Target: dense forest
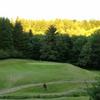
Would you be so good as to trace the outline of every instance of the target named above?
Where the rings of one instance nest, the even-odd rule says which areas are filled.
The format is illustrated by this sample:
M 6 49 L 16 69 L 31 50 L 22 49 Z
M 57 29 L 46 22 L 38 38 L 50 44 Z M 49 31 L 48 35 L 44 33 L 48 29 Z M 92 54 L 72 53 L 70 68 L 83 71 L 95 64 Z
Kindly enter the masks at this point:
M 87 20 L 82 21 L 70 20 L 65 20 L 67 19 L 61 20 L 60 19 L 45 21 L 47 20 L 31 20 L 21 19 L 17 18 L 14 22 L 14 20 L 10 20 L 7 18 L 0 18 L 0 59 L 13 58 L 21 58 L 39 60 L 53 61 L 60 62 L 66 62 L 74 64 L 79 66 L 83 68 L 96 69 L 100 69 L 100 29 L 99 31 L 100 25 L 100 21 L 95 20 L 85 21 Z
M 22 26 L 23 26 L 23 30 L 27 32 L 28 32 L 30 28 L 34 34 L 44 34 L 46 30 L 47 30 L 50 25 L 54 25 L 57 29 L 58 32 L 62 34 L 67 34 L 71 36 L 73 35 L 80 36 L 78 35 L 83 35 L 88 36 L 92 34 L 95 30 L 100 29 L 100 21 L 98 20 L 79 20 L 81 21 L 75 20 L 63 19 L 47 20 L 32 20 L 17 18 L 16 20 L 21 22 Z M 15 23 L 15 20 L 12 19 L 12 21 L 11 19 L 12 23 Z

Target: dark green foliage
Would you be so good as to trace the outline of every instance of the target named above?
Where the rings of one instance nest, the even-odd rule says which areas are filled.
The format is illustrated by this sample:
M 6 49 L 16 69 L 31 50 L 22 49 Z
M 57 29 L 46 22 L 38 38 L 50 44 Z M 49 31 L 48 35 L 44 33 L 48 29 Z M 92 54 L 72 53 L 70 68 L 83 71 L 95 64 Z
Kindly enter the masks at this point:
M 72 46 L 71 38 L 67 35 L 60 35 L 60 34 L 56 32 L 56 28 L 54 26 L 50 26 L 50 28 L 46 31 L 46 35 L 44 37 L 43 43 L 42 44 L 40 52 L 41 50 L 41 57 L 40 55 L 41 59 L 46 60 L 54 61 L 67 62 L 70 60 L 70 53 Z
M 91 60 L 92 63 L 92 67 L 93 66 L 98 69 L 100 69 L 100 30 L 99 30 L 95 31 L 95 32 L 91 37 L 91 42 L 92 54 L 91 58 L 92 62 Z
M 88 91 L 87 89 L 88 92 L 88 96 L 89 94 L 90 98 L 89 100 L 100 100 L 100 77 L 99 79 L 98 77 L 97 82 L 98 83 L 92 84 L 92 88 L 88 88 Z
M 79 57 L 80 53 L 82 50 L 82 48 L 87 41 L 87 38 L 83 36 L 78 36 L 76 37 L 72 37 L 73 45 L 71 56 L 72 56 L 72 63 L 77 64 L 78 64 Z
M 10 58 L 22 58 L 23 54 L 22 56 L 22 53 L 14 49 L 11 51 L 9 51 L 10 55 Z
M 51 25 L 48 30 L 47 30 L 45 35 L 43 41 L 40 52 L 41 52 L 41 54 L 40 59 L 45 60 L 52 61 L 56 61 L 57 57 L 56 55 L 59 53 L 56 51 L 56 45 L 55 47 L 56 43 L 56 38 L 57 34 L 55 26 Z
M 79 62 L 80 66 L 82 66 L 86 67 L 87 66 L 92 69 L 94 68 L 95 69 L 100 69 L 100 30 L 99 30 L 95 31 L 95 33 L 91 36 L 89 37 L 88 41 L 84 46 L 80 54 L 80 57 Z
M 40 53 L 41 41 L 41 37 L 39 35 L 35 35 L 31 37 L 30 38 L 31 53 L 31 57 L 32 59 L 36 59 L 36 60 L 40 59 Z
M 12 35 L 13 28 L 12 24 L 11 24 L 9 19 L 5 18 L 0 18 L 0 49 L 4 49 L 4 50 L 8 49 L 12 49 L 13 47 L 13 41 L 12 38 L 13 40 Z
M 10 58 L 8 57 L 10 57 L 9 52 L 8 52 L 4 50 L 0 49 L 0 59 Z
M 87 42 L 83 47 L 81 53 L 80 54 L 79 61 L 79 65 L 85 67 L 87 67 L 87 69 L 90 65 L 91 67 L 91 55 L 92 51 L 90 42 Z
M 24 58 L 30 58 L 31 56 L 31 52 L 32 48 L 31 50 L 31 44 L 29 38 L 30 40 L 29 34 L 27 32 L 23 32 L 22 35 L 20 43 L 19 51 L 22 52 Z
M 14 48 L 19 51 L 20 51 L 20 50 L 22 46 L 21 47 L 22 43 L 23 31 L 23 29 L 21 23 L 16 21 L 13 32 L 13 36 Z
M 56 38 L 56 45 L 55 46 L 58 53 L 56 56 L 57 56 L 57 61 L 64 62 L 69 62 L 70 61 L 71 51 L 72 47 L 72 43 L 71 38 L 67 35 L 61 35 L 59 34 Z
M 0 58 L 6 58 L 10 57 L 10 52 L 12 52 L 13 46 L 13 41 L 12 34 L 13 28 L 12 24 L 11 24 L 9 19 L 5 18 L 0 18 Z
M 18 56 L 23 58 L 30 58 L 31 54 L 30 55 L 31 49 L 30 39 L 31 31 L 29 33 L 27 32 L 23 32 L 23 28 L 21 24 L 21 23 L 16 21 L 14 28 L 13 34 L 13 38 L 14 46 L 15 51 L 18 51 L 14 53 L 20 52 L 19 53 L 19 55 Z M 17 56 L 16 56 L 16 57 L 17 57 Z

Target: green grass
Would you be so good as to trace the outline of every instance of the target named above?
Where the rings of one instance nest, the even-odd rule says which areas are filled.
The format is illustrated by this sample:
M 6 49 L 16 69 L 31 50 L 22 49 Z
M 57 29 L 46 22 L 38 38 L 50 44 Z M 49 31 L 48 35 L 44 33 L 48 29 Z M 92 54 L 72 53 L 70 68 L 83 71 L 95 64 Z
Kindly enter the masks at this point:
M 80 80 L 84 81 L 87 80 L 94 80 L 99 74 L 99 72 L 87 71 L 89 70 L 82 69 L 76 66 L 70 64 L 62 63 L 49 62 L 41 61 L 26 60 L 14 59 L 9 59 L 7 60 L 1 60 L 0 63 L 0 89 L 4 90 L 2 89 L 10 88 L 22 85 L 28 84 L 41 83 L 48 82 L 63 81 L 72 80 L 70 81 L 77 80 L 77 81 Z M 13 95 L 17 96 L 21 94 L 22 95 L 27 95 L 49 93 L 60 93 L 68 91 L 73 89 L 84 88 L 85 88 L 85 84 L 83 83 L 62 83 L 64 82 L 55 84 L 57 83 L 52 84 L 48 84 L 48 89 L 49 90 L 45 91 L 42 86 L 36 86 L 22 89 L 13 93 L 12 93 L 8 95 Z M 83 98 L 88 98 L 86 97 L 80 97 L 76 99 L 73 97 L 67 97 L 67 100 L 88 100 Z M 60 99 L 59 98 L 55 99 L 50 99 L 52 100 L 66 100 L 66 97 Z M 49 99 L 45 99 L 48 100 L 50 100 Z M 40 100 L 42 100 L 41 98 Z
M 48 86 L 47 90 L 44 89 L 42 85 L 38 86 L 35 86 L 26 88 L 19 90 L 18 91 L 14 93 L 14 92 L 11 94 L 16 95 L 21 95 L 19 94 L 24 95 L 32 95 L 38 93 L 36 94 L 47 93 L 57 93 L 66 92 L 73 89 L 85 89 L 86 88 L 86 84 L 82 83 L 62 83 L 58 84 L 52 84 L 48 85 L 50 84 L 46 85 Z
M 25 100 L 89 100 L 89 97 L 88 96 L 80 96 L 80 97 L 60 97 L 60 98 L 47 99 L 47 98 L 45 99 L 44 97 L 43 99 L 37 99 L 35 98 L 33 99 L 33 98 L 32 99 L 25 99 Z M 0 100 L 8 100 L 8 99 L 0 99 Z M 17 99 L 11 99 L 11 100 L 17 100 Z M 18 99 L 18 100 L 22 100 L 22 99 Z M 10 99 L 9 100 L 10 100 Z M 23 100 L 24 100 L 24 99 Z
M 33 99 L 36 100 L 89 100 L 89 97 L 82 96 L 80 97 L 64 97 L 51 99 Z M 29 100 L 31 100 L 30 98 Z
M 19 60 L 11 59 L 9 60 L 1 60 L 0 63 L 0 88 L 7 88 L 21 85 L 25 84 L 36 83 L 44 82 L 64 80 L 87 80 L 91 79 L 90 80 L 97 76 L 97 74 L 80 68 L 74 66 L 70 64 L 59 63 L 45 62 L 38 61 L 26 60 Z
M 70 96 L 74 97 L 87 96 L 87 92 L 86 89 L 87 87 L 85 83 L 81 83 L 81 82 L 79 83 L 69 83 L 71 84 L 67 83 L 60 83 L 50 84 L 46 85 L 48 86 L 47 90 L 44 89 L 42 85 L 30 87 L 22 89 L 12 93 L 8 93 L 4 96 L 11 96 L 16 97 L 16 96 L 20 98 L 20 97 L 24 98 L 22 97 L 35 98 L 33 97 L 38 98 L 52 98 L 50 99 L 60 97 L 67 96 L 69 97 Z M 88 86 L 91 86 L 91 84 L 88 84 Z M 71 91 L 71 93 L 70 90 L 74 90 L 76 91 Z M 81 91 L 81 90 L 85 90 L 86 91 Z M 69 93 L 67 93 L 68 91 Z

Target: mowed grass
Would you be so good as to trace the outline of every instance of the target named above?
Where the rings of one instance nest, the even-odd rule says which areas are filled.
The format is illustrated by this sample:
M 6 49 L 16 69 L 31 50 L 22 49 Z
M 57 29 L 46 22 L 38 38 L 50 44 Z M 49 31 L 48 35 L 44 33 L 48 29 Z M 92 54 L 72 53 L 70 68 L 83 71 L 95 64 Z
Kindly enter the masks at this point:
M 40 83 L 49 82 L 58 81 L 75 80 L 92 80 L 97 76 L 99 75 L 93 72 L 87 71 L 89 70 L 82 69 L 78 67 L 74 66 L 70 64 L 62 63 L 47 62 L 41 61 L 26 60 L 14 59 L 9 59 L 7 60 L 1 60 L 0 63 L 0 89 L 9 88 L 21 85 L 36 83 Z
M 81 96 L 79 97 L 64 97 L 54 98 L 46 99 L 48 98 L 44 99 L 46 98 L 40 99 L 33 98 L 31 99 L 24 99 L 27 100 L 89 100 L 89 97 L 87 96 Z M 9 99 L 0 99 L 1 100 L 11 100 Z M 18 100 L 16 99 L 10 99 L 13 100 Z M 17 99 L 20 100 L 25 100 L 23 99 Z
M 85 81 L 89 81 L 95 80 L 96 77 L 99 76 L 99 72 L 93 71 L 89 71 L 78 67 L 71 64 L 63 63 L 50 62 L 40 61 L 29 60 L 13 59 L 9 59 L 7 60 L 0 60 L 0 89 L 1 91 L 15 87 L 15 88 L 18 87 L 25 85 L 36 84 L 42 83 L 40 85 L 30 86 L 25 88 L 21 88 L 21 89 L 14 92 L 2 94 L 1 96 L 9 96 L 14 97 L 12 96 L 19 97 L 30 97 L 27 100 L 36 100 L 89 100 L 89 98 L 86 92 L 82 92 L 77 89 L 79 89 L 83 90 L 87 88 Z M 46 91 L 43 87 L 43 83 L 47 83 L 47 89 Z M 68 95 L 66 95 L 66 93 L 71 91 L 72 90 L 76 90 Z M 70 81 L 76 81 L 74 82 L 68 82 Z M 89 87 L 91 84 L 90 82 L 90 84 Z M 13 97 L 12 99 L 14 100 Z M 33 97 L 35 96 L 35 98 Z M 32 99 L 30 98 L 32 97 Z M 69 97 L 66 97 L 67 96 Z
M 36 100 L 89 100 L 89 99 L 88 95 L 86 98 L 86 96 L 83 96 L 79 97 L 63 97 L 51 99 L 33 99 Z M 34 100 L 32 99 L 28 99 L 29 100 Z M 27 99 L 26 99 L 26 100 L 27 100 Z
M 82 90 L 87 88 L 85 83 L 59 83 L 61 84 L 56 83 L 54 84 L 47 84 L 47 89 L 45 90 L 42 85 L 38 86 L 35 86 L 22 89 L 15 92 L 8 94 L 10 95 L 17 96 L 15 95 L 19 96 L 23 96 L 21 95 L 26 96 L 31 96 L 35 94 L 39 95 L 40 94 L 48 94 L 53 93 L 51 94 L 56 93 L 62 93 L 62 95 L 65 91 L 65 93 L 71 90 L 75 90 L 82 89 Z

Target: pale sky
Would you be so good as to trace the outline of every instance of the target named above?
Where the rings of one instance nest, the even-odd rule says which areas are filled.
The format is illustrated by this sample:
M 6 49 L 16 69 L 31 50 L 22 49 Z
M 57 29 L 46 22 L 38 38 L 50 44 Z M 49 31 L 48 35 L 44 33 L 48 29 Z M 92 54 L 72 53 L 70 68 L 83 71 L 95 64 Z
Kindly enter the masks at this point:
M 0 17 L 16 18 L 17 17 L 25 18 L 38 19 L 51 19 L 60 18 L 65 19 L 63 18 L 70 19 L 99 19 L 100 21 L 100 0 L 0 0 Z

